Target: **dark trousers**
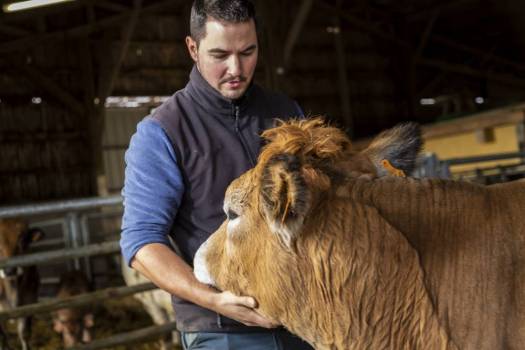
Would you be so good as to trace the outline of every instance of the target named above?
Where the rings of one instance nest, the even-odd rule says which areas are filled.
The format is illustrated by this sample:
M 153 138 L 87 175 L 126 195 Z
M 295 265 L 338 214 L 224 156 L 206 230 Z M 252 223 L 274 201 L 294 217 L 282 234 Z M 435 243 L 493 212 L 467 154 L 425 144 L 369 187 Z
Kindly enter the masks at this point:
M 256 333 L 214 333 L 200 332 L 182 333 L 182 342 L 184 350 L 313 350 L 313 348 L 299 338 L 283 330 L 276 330 L 272 332 Z

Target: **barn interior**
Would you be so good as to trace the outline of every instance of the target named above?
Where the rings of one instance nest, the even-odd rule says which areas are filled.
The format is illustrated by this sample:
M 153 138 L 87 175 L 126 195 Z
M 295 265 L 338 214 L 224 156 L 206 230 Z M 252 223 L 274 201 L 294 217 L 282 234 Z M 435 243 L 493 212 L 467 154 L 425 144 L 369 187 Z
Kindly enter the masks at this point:
M 255 79 L 259 85 L 284 93 L 297 101 L 308 116 L 322 115 L 345 130 L 359 149 L 374 135 L 401 122 L 414 121 L 422 124 L 426 146 L 417 175 L 459 178 L 486 184 L 523 178 L 525 150 L 525 2 L 518 0 L 309 0 L 294 1 L 256 0 L 260 53 Z M 77 249 L 96 243 L 114 243 L 118 237 L 124 169 L 124 154 L 137 123 L 176 91 L 186 86 L 192 64 L 183 39 L 187 36 L 191 1 L 173 0 L 68 0 L 50 5 L 11 11 L 21 1 L 1 0 L 0 27 L 0 217 L 23 216 L 32 223 L 46 226 L 50 234 L 32 249 L 34 253 L 65 249 Z M 49 297 L 57 281 L 56 270 L 82 269 L 99 288 L 122 285 L 114 244 L 99 255 L 79 255 L 68 261 L 55 261 L 40 268 L 45 282 L 41 297 Z

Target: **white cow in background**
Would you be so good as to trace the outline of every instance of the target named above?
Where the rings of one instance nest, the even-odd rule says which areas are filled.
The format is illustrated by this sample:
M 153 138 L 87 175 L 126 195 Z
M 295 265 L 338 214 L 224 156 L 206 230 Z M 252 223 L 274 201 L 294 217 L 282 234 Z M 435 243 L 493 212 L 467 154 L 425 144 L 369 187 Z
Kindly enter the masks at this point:
M 172 306 L 170 294 L 163 290 L 159 289 L 152 291 L 134 294 L 134 297 L 139 300 L 152 319 L 155 324 L 160 325 L 175 321 L 175 314 Z M 128 286 L 150 282 L 147 278 L 143 276 L 137 271 L 127 266 L 127 265 L 123 260 L 121 264 L 122 269 L 122 273 L 125 281 Z M 177 331 L 173 331 L 171 337 L 168 336 L 163 338 L 161 342 L 161 350 L 170 350 L 180 345 L 180 337 Z

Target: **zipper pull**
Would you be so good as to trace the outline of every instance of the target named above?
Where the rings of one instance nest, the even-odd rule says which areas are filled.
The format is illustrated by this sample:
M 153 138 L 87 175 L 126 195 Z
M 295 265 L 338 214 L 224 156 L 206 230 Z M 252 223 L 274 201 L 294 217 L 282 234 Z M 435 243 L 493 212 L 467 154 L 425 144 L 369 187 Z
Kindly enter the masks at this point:
M 239 106 L 235 105 L 234 108 L 235 126 L 235 131 L 238 132 L 239 132 Z

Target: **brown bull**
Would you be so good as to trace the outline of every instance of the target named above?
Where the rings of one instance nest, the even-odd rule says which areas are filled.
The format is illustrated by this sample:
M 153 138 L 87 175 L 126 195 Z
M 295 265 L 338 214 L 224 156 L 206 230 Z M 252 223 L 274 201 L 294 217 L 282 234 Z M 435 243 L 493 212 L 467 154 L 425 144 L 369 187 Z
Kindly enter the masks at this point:
M 312 121 L 286 124 L 265 134 L 271 140 L 261 154 L 257 166 L 233 182 L 227 190 L 224 207 L 229 217 L 199 250 L 195 258 L 195 272 L 198 280 L 238 294 L 255 296 L 259 304 L 259 311 L 278 322 L 319 349 L 525 349 L 525 223 L 521 212 L 525 202 L 525 181 L 486 187 L 461 182 L 387 177 L 361 180 L 348 170 L 356 156 L 348 148 L 348 140 L 339 132 Z M 398 146 L 402 139 L 396 140 L 395 133 L 374 143 L 381 146 L 364 152 L 374 165 L 380 163 L 386 154 L 399 158 Z
M 38 298 L 39 280 L 39 275 L 36 266 L 30 266 L 28 267 L 7 268 L 0 270 L 0 311 L 6 311 L 19 306 L 36 302 Z M 27 253 L 30 244 L 43 238 L 43 232 L 39 229 L 35 228 L 29 229 L 25 221 L 18 219 L 0 219 L 0 260 L 7 259 L 17 255 Z M 32 317 L 25 317 L 17 320 L 17 330 L 22 349 L 24 350 L 29 349 L 28 339 L 31 337 L 31 325 Z M 0 324 L 0 349 L 8 349 L 7 336 Z

